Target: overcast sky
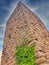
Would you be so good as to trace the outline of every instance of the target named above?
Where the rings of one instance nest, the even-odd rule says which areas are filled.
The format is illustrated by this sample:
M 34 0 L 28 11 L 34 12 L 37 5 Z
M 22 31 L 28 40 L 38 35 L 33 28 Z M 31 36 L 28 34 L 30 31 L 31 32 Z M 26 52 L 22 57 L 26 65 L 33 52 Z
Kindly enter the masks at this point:
M 26 5 L 36 14 L 37 14 L 42 21 L 44 23 L 48 30 L 49 30 L 49 0 L 0 0 L 0 52 L 2 49 L 3 45 L 4 35 L 6 23 L 8 19 L 14 10 L 17 5 L 18 2 L 21 1 Z

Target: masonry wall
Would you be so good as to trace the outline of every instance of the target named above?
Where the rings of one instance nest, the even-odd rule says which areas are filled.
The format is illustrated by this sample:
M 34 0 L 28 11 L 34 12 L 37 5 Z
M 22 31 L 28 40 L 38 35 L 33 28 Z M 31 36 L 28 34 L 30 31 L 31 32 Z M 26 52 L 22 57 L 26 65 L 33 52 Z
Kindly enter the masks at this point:
M 33 42 L 35 44 L 36 54 L 37 59 L 37 63 L 40 65 L 41 64 L 42 65 L 43 63 L 43 65 L 47 63 L 48 65 L 47 61 L 48 63 L 49 57 L 49 34 L 43 23 L 42 24 L 41 20 L 37 17 L 38 16 L 33 13 L 25 6 L 21 3 L 22 4 L 19 4 L 9 19 L 7 23 L 6 28 L 4 42 L 3 48 L 2 59 L 1 65 L 17 65 L 17 64 L 15 60 L 15 52 L 16 46 L 21 44 L 24 40 L 26 41 L 28 45 L 31 45 Z

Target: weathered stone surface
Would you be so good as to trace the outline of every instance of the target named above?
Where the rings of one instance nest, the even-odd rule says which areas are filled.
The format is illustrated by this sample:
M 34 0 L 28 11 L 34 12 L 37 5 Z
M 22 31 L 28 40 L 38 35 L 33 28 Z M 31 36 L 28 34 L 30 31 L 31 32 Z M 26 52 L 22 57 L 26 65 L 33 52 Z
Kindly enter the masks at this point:
M 44 53 L 42 52 L 38 52 L 36 53 L 35 54 L 36 58 L 43 57 L 44 57 Z
M 36 60 L 37 65 L 38 64 L 40 64 L 45 62 L 47 60 L 43 57 L 39 58 Z
M 39 64 L 42 65 L 49 65 L 48 63 L 42 63 L 44 64 Z
M 39 58 L 37 58 L 37 63 L 40 65 L 44 65 L 49 65 L 49 63 L 47 64 L 47 60 L 46 62 L 45 59 L 48 60 L 49 60 L 49 32 L 48 31 L 42 22 L 38 17 L 39 16 L 35 15 L 32 11 L 29 11 L 31 10 L 27 8 L 23 3 L 19 3 L 11 16 L 7 22 L 6 27 L 5 35 L 3 48 L 2 57 L 1 65 L 17 65 L 16 61 L 15 60 L 15 50 L 16 46 L 21 44 L 23 41 L 24 39 L 28 45 L 30 45 L 34 43 L 35 45 L 35 49 L 36 53 Z M 41 59 L 41 56 L 44 56 L 44 58 L 42 57 Z M 39 54 L 37 53 L 40 52 Z

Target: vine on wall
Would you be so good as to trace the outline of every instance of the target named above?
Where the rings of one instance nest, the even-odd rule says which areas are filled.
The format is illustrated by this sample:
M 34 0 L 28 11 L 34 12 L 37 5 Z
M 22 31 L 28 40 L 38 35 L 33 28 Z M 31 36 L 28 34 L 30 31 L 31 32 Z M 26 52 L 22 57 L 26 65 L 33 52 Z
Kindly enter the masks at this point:
M 16 57 L 17 65 L 38 65 L 36 63 L 35 50 L 35 46 L 33 45 L 27 46 L 25 42 L 21 45 L 20 46 L 16 46 L 16 56 L 15 54 Z

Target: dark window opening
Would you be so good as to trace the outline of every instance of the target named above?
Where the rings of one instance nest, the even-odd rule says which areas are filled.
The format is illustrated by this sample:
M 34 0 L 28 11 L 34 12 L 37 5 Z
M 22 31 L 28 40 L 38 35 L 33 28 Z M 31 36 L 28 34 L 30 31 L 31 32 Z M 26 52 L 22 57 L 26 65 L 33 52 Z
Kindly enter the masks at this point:
M 36 31 L 35 28 L 34 31 Z
M 10 40 L 11 36 L 9 33 L 9 38 Z
M 38 50 L 41 52 L 42 52 L 42 50 Z
M 37 41 L 38 41 L 38 39 L 34 39 Z

